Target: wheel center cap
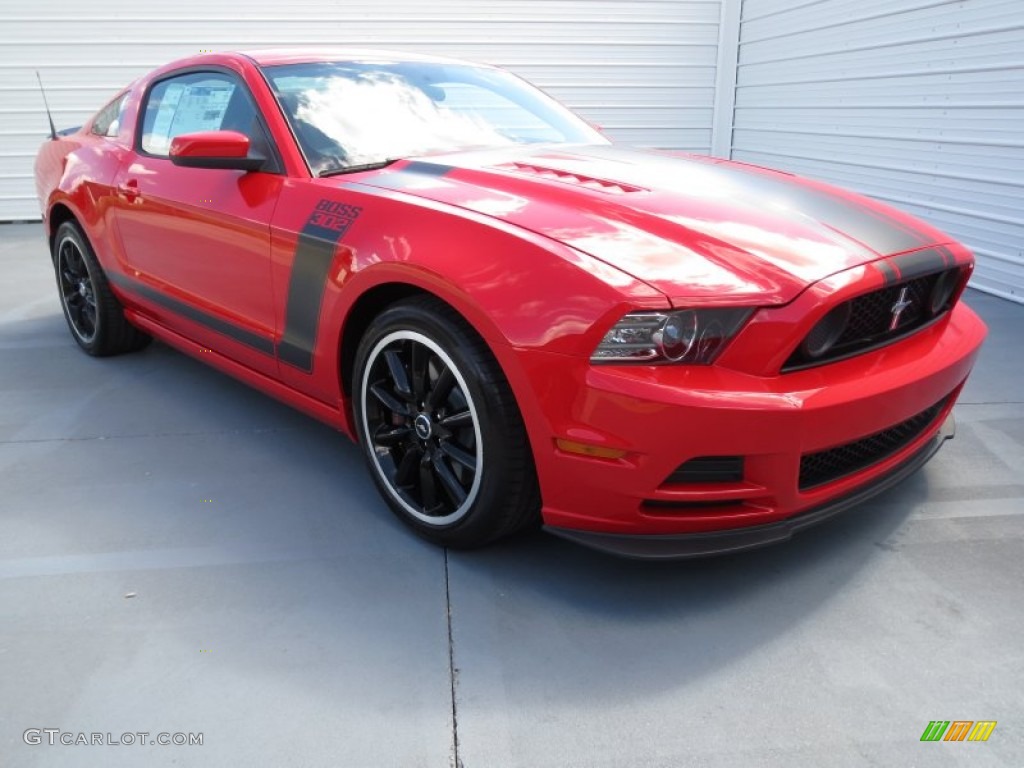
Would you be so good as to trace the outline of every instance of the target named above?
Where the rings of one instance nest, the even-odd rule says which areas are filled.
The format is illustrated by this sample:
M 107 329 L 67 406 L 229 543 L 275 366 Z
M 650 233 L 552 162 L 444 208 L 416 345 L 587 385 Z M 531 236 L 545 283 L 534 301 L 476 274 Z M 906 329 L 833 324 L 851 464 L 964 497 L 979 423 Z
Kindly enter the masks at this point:
M 85 281 L 79 282 L 78 290 L 79 294 L 83 297 L 87 297 L 87 285 Z
M 428 439 L 432 433 L 432 426 L 430 418 L 425 413 L 420 413 L 414 420 L 414 428 L 417 436 L 422 440 Z

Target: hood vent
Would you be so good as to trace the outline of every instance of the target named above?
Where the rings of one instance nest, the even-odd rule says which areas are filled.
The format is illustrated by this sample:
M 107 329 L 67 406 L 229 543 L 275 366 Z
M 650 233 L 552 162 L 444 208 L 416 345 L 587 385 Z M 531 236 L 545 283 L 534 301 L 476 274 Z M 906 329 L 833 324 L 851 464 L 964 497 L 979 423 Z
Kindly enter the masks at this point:
M 615 182 L 561 170 L 519 162 L 515 162 L 494 166 L 500 170 L 513 171 L 531 175 L 550 180 L 587 188 L 611 194 L 624 194 L 645 191 L 643 188 L 619 182 Z

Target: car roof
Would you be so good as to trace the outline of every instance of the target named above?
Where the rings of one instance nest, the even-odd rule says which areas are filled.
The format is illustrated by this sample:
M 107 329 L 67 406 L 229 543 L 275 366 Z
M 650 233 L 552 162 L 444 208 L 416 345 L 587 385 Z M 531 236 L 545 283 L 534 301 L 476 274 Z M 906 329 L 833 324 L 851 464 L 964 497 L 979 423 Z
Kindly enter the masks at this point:
M 223 65 L 233 62 L 237 65 L 264 67 L 280 65 L 322 62 L 377 63 L 382 64 L 427 63 L 476 66 L 494 69 L 492 65 L 445 57 L 390 50 L 338 47 L 323 48 L 310 47 L 306 48 L 287 48 L 232 51 L 205 51 L 167 63 L 149 73 L 142 81 L 146 82 L 183 68 L 210 65 Z
M 402 51 L 339 47 L 341 48 L 285 48 L 238 51 L 237 53 L 254 61 L 261 66 L 302 63 L 342 61 L 390 62 L 468 63 L 458 59 Z

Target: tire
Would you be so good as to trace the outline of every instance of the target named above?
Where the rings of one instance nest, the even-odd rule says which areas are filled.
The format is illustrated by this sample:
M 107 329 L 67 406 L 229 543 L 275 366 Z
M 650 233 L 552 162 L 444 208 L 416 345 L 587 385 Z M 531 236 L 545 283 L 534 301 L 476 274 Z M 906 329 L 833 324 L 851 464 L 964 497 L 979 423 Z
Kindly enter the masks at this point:
M 53 240 L 52 255 L 59 296 L 64 314 L 73 338 L 84 351 L 93 356 L 108 356 L 139 350 L 150 342 L 151 338 L 128 323 L 124 316 L 123 307 L 113 294 L 91 246 L 76 222 L 68 221 L 60 225 Z
M 353 394 L 355 420 L 359 441 L 376 485 L 394 513 L 424 538 L 442 546 L 462 549 L 480 547 L 539 521 L 539 491 L 530 447 L 523 422 L 510 387 L 486 344 L 463 319 L 448 306 L 430 297 L 418 297 L 394 304 L 375 318 L 362 338 L 356 354 Z

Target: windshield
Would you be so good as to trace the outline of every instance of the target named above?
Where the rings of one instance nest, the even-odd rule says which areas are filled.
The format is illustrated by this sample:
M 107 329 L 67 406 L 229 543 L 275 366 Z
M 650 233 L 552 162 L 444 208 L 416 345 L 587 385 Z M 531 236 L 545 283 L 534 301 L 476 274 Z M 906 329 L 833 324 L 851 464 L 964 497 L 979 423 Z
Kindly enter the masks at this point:
M 319 62 L 265 67 L 265 72 L 313 172 L 318 175 L 375 165 L 413 156 L 476 148 L 489 148 L 522 143 L 609 143 L 596 130 L 557 102 L 519 78 L 502 70 L 460 63 L 360 62 Z

